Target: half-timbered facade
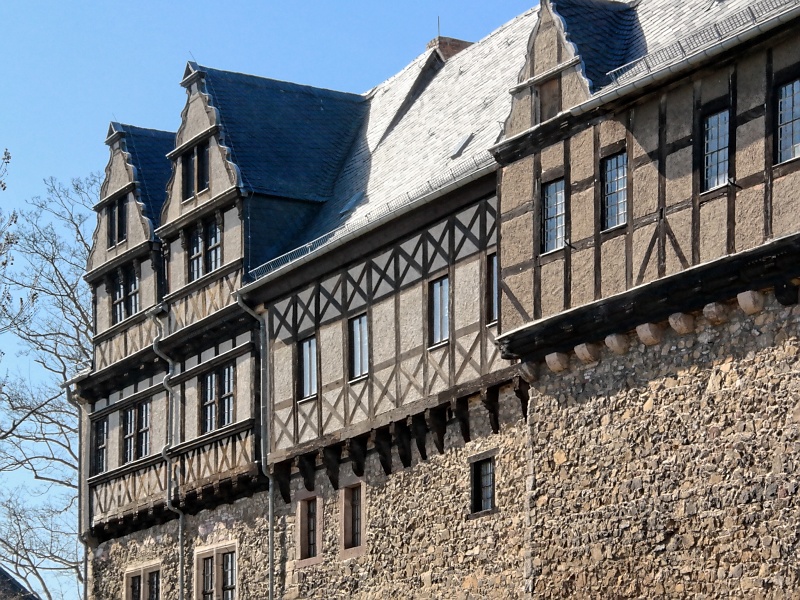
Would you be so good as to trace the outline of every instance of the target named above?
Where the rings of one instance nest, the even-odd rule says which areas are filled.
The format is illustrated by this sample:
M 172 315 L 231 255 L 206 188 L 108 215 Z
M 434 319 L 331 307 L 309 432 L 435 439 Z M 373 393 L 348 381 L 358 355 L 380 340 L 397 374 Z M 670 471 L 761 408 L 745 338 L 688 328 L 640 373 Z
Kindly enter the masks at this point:
M 188 64 L 181 82 L 188 99 L 176 134 L 112 123 L 107 142 L 111 151 L 86 278 L 94 290 L 94 365 L 73 381 L 83 402 L 81 528 L 89 545 L 90 598 L 426 597 L 635 596 L 650 590 L 670 595 L 798 584 L 789 558 L 798 543 L 778 521 L 797 518 L 796 445 L 800 428 L 790 364 L 796 350 L 797 256 L 796 162 L 800 146 L 800 64 L 794 39 L 800 7 L 795 0 L 638 0 L 549 0 L 475 43 L 439 37 L 403 71 L 364 94 L 338 92 Z M 768 553 L 733 556 L 726 537 L 763 540 Z M 763 452 L 728 468 L 732 451 L 741 455 L 759 427 Z M 717 393 L 732 369 L 744 384 L 729 381 L 749 415 Z M 762 394 L 758 378 L 772 378 L 772 397 Z M 730 520 L 720 515 L 735 505 L 744 516 Z M 703 471 L 677 473 L 676 461 Z

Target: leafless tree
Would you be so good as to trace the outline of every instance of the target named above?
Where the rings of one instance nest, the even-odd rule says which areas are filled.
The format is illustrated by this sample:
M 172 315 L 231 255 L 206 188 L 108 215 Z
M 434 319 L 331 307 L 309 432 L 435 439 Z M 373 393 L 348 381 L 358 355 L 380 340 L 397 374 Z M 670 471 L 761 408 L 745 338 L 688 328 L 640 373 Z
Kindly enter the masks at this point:
M 7 171 L 8 164 L 9 164 L 11 159 L 11 155 L 7 148 L 0 157 L 0 190 L 5 190 L 6 188 L 5 178 Z
M 100 179 L 97 174 L 65 185 L 53 179 L 46 180 L 47 196 L 30 200 L 28 208 L 1 220 L 0 241 L 4 259 L 0 268 L 0 329 L 17 340 L 19 358 L 15 371 L 8 371 L 0 381 L 0 481 L 20 481 L 19 486 L 0 488 L 0 563 L 43 598 L 77 598 L 82 583 L 81 550 L 77 535 L 77 466 L 78 462 L 77 415 L 61 386 L 88 364 L 92 322 L 90 291 L 82 278 L 91 244 L 92 206 L 98 198 Z

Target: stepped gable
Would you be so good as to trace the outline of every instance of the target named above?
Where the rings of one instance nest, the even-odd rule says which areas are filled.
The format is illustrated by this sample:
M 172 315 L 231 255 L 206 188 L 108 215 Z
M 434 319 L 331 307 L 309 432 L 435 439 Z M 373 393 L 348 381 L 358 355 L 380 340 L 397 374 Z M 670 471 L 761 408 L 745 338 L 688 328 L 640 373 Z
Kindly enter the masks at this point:
M 125 146 L 126 150 L 130 156 L 130 163 L 136 170 L 136 178 L 139 183 L 139 201 L 144 205 L 144 215 L 152 222 L 154 229 L 159 225 L 161 210 L 166 198 L 166 187 L 172 172 L 172 163 L 166 156 L 175 146 L 175 133 L 112 122 L 109 131 L 109 136 L 118 132 L 124 134 Z
M 368 119 L 345 164 L 335 188 L 335 200 L 325 205 L 298 245 L 324 235 L 351 220 L 356 220 L 400 197 L 411 196 L 430 182 L 478 156 L 483 156 L 487 149 L 501 138 L 505 121 L 511 108 L 512 95 L 508 92 L 516 83 L 525 63 L 527 45 L 538 18 L 538 6 L 513 19 L 480 41 L 471 45 L 443 63 L 432 60 L 434 50 L 427 50 L 401 72 L 369 92 Z M 469 142 L 454 158 L 453 153 L 460 142 L 471 135 Z M 342 211 L 360 191 L 365 195 L 348 210 Z
M 223 144 L 231 149 L 231 158 L 241 171 L 243 188 L 262 194 L 311 201 L 325 201 L 332 195 L 335 181 L 367 111 L 366 101 L 363 96 L 210 68 L 190 63 L 191 68 L 204 73 L 206 89 L 212 105 L 218 109 L 222 130 Z

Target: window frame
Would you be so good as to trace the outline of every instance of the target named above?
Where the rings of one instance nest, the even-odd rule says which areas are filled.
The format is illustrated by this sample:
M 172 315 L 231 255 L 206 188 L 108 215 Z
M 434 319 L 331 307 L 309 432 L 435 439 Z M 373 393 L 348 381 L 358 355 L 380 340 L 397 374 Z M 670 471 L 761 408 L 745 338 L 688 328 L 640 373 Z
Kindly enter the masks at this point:
M 151 400 L 148 399 L 123 408 L 121 412 L 121 423 L 122 443 L 120 447 L 121 454 L 120 459 L 122 465 L 150 456 L 151 426 Z
M 92 476 L 106 472 L 108 469 L 108 416 L 92 421 L 92 438 L 90 464 L 90 472 Z
M 340 505 L 339 518 L 339 535 L 340 539 L 339 550 L 341 559 L 349 559 L 363 554 L 366 550 L 366 494 L 367 486 L 363 480 L 350 479 L 349 481 L 345 481 L 340 489 L 339 498 Z M 358 506 L 354 506 L 354 496 L 357 500 Z M 353 538 L 357 535 L 358 539 Z
M 181 198 L 183 202 L 190 201 L 210 188 L 210 138 L 206 138 L 185 151 L 180 155 L 181 169 Z
M 700 145 L 700 184 L 701 194 L 722 188 L 728 185 L 732 158 L 730 153 L 731 145 L 731 121 L 730 108 L 726 105 L 712 105 L 703 111 L 700 122 L 702 130 L 698 137 Z M 723 137 L 723 131 L 725 141 L 724 146 L 718 143 L 709 151 L 709 135 L 711 120 L 721 116 L 725 115 L 724 123 L 717 123 L 713 130 L 720 132 L 719 137 L 712 139 L 717 140 Z M 715 172 L 715 179 L 711 180 L 709 176 L 709 168 L 708 160 L 710 156 L 714 157 L 713 167 Z M 724 160 L 718 157 L 724 153 Z M 721 182 L 719 173 L 723 173 Z
M 629 206 L 628 189 L 628 154 L 626 148 L 601 159 L 600 169 L 601 173 L 601 232 L 609 231 L 617 228 L 626 226 L 628 222 L 628 210 Z M 614 202 L 616 221 L 612 224 L 609 217 L 610 213 L 609 209 L 612 205 L 609 200 L 614 196 Z M 624 159 L 621 165 L 614 166 L 613 171 L 616 175 L 613 179 L 609 180 L 609 166 L 613 166 L 620 158 Z M 610 181 L 617 182 L 620 186 L 609 192 L 609 185 Z
M 800 75 L 795 69 L 788 76 L 782 77 L 776 81 L 774 88 L 774 121 L 775 125 L 774 142 L 774 164 L 779 165 L 790 162 L 800 157 L 800 143 L 791 145 L 792 156 L 783 157 L 781 153 L 781 134 L 782 128 L 789 124 L 792 129 L 792 139 L 796 135 L 800 136 L 800 117 L 790 120 L 786 123 L 781 123 L 781 91 L 786 88 L 795 85 L 798 89 L 797 93 L 793 93 L 792 97 L 797 99 L 798 104 L 792 106 L 792 112 L 796 111 L 800 112 Z
M 493 325 L 497 323 L 499 318 L 499 303 L 500 299 L 499 290 L 499 265 L 498 252 L 495 250 L 488 253 L 486 257 L 486 287 L 485 302 L 486 324 Z
M 302 489 L 296 496 L 296 521 L 299 525 L 296 529 L 297 567 L 308 566 L 322 562 L 324 558 L 323 539 L 323 523 L 324 503 L 322 497 Z M 310 506 L 314 506 L 313 515 L 309 514 Z M 310 535 L 313 542 L 312 548 L 309 548 Z M 309 555 L 310 550 L 315 552 Z
M 316 335 L 311 335 L 297 342 L 297 349 L 298 353 L 297 362 L 298 368 L 296 381 L 297 383 L 297 397 L 298 401 L 308 400 L 317 397 L 319 389 L 319 379 L 318 375 L 319 361 L 317 338 Z M 306 350 L 308 345 L 308 353 Z
M 127 208 L 128 194 L 126 193 L 109 201 L 105 208 L 105 212 L 107 231 L 107 248 L 110 249 L 127 240 Z
M 567 232 L 567 214 L 566 205 L 567 199 L 566 180 L 562 177 L 541 183 L 541 206 L 540 215 L 541 219 L 540 232 L 540 254 L 546 254 L 560 250 L 566 246 Z M 555 221 L 554 229 L 555 235 L 551 244 L 549 236 L 549 223 Z M 551 206 L 550 198 L 554 198 L 554 206 L 556 213 L 552 216 L 547 216 Z M 550 189 L 555 189 L 555 197 L 548 193 Z M 560 200 L 559 193 L 558 186 L 560 186 Z
M 369 333 L 369 325 L 366 312 L 348 319 L 348 367 L 349 381 L 353 381 L 368 376 L 370 370 L 369 351 L 370 353 L 369 342 L 370 338 Z
M 206 435 L 229 425 L 235 422 L 236 374 L 236 361 L 229 361 L 200 375 L 199 380 L 200 393 L 199 400 L 199 435 Z M 208 419 L 208 409 L 212 412 L 211 424 Z
M 111 324 L 115 325 L 124 321 L 141 311 L 140 290 L 140 268 L 138 263 L 131 264 L 122 266 L 115 270 L 109 281 L 111 304 Z
M 493 513 L 498 511 L 497 500 L 497 467 L 496 460 L 497 450 L 495 449 L 472 456 L 468 459 L 470 471 L 470 509 L 469 518 L 474 518 Z M 482 472 L 483 467 L 489 467 L 490 484 L 485 486 L 485 479 L 486 473 Z M 486 506 L 487 499 L 485 493 L 486 489 L 490 489 L 490 495 Z
M 160 600 L 162 596 L 161 591 L 161 565 L 158 561 L 154 563 L 147 563 L 127 570 L 124 574 L 124 600 L 137 600 L 133 592 L 133 584 L 134 580 L 138 580 L 140 588 L 138 600 Z M 157 588 L 153 590 L 153 575 L 156 574 L 156 582 Z
M 446 274 L 430 281 L 428 288 L 428 322 L 429 326 L 428 339 L 428 344 L 429 348 L 434 348 L 449 342 L 450 336 L 450 293 L 449 274 Z
M 218 215 L 213 218 L 197 222 L 194 226 L 190 227 L 188 232 L 185 236 L 186 242 L 185 247 L 187 259 L 186 266 L 186 275 L 187 283 L 191 283 L 220 268 L 223 264 L 223 229 L 222 216 Z
M 203 547 L 195 549 L 194 574 L 194 584 L 195 592 L 194 597 L 203 600 L 208 599 L 212 600 L 223 599 L 235 600 L 239 589 L 238 545 L 234 542 L 211 546 Z M 225 584 L 225 556 L 233 556 L 233 584 Z M 234 592 L 230 595 L 225 595 L 226 591 Z M 210 571 L 205 570 L 210 564 Z M 207 575 L 211 581 L 207 582 Z

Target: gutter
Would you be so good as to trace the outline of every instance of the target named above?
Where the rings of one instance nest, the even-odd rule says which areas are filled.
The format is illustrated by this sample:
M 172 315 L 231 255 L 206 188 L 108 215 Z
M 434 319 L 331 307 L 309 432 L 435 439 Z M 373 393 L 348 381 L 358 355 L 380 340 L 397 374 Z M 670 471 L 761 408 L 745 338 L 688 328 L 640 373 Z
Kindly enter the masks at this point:
M 578 117 L 599 108 L 613 100 L 620 99 L 654 84 L 658 84 L 671 77 L 690 69 L 718 56 L 738 45 L 748 42 L 800 16 L 800 5 L 770 18 L 746 31 L 722 41 L 716 45 L 691 55 L 663 68 L 627 84 L 610 89 L 593 96 L 586 101 L 560 113 L 546 122 L 537 125 L 515 135 L 491 147 L 489 151 L 494 155 L 512 142 L 523 139 L 547 123 L 560 120 L 567 116 Z
M 260 466 L 262 474 L 268 479 L 268 546 L 269 566 L 268 571 L 269 591 L 268 600 L 273 600 L 274 596 L 274 482 L 268 467 L 268 458 L 270 443 L 270 433 L 269 424 L 271 423 L 269 389 L 269 355 L 270 349 L 267 328 L 266 314 L 258 314 L 244 302 L 240 291 L 234 291 L 232 295 L 241 309 L 259 322 L 259 350 L 261 366 L 260 389 L 261 410 L 260 408 L 261 457 Z
M 184 600 L 185 576 L 185 553 L 184 542 L 185 514 L 173 504 L 173 462 L 169 456 L 169 452 L 173 445 L 174 421 L 175 416 L 174 389 L 169 382 L 174 373 L 175 362 L 160 350 L 159 343 L 163 336 L 164 331 L 162 322 L 158 318 L 161 313 L 165 311 L 164 306 L 160 304 L 147 311 L 147 316 L 151 317 L 156 327 L 158 332 L 152 343 L 154 353 L 168 364 L 168 369 L 162 381 L 162 385 L 167 393 L 167 418 L 166 441 L 160 452 L 165 462 L 167 471 L 166 502 L 167 509 L 178 515 L 179 523 L 178 539 L 179 555 L 179 600 Z
M 84 513 L 83 502 L 83 491 L 84 483 L 83 476 L 84 462 L 82 459 L 82 454 L 79 450 L 78 471 L 78 538 L 84 549 L 82 561 L 83 575 L 83 599 L 88 600 L 88 563 L 89 541 L 88 543 L 86 532 L 82 530 L 82 525 Z M 73 398 L 72 385 L 89 377 L 89 371 L 85 371 L 62 383 L 60 387 L 65 390 L 68 402 L 76 408 L 79 414 L 78 431 L 79 449 L 82 449 L 83 439 L 83 426 L 84 418 L 88 417 L 85 406 Z
M 362 227 L 357 227 L 333 241 L 313 250 L 302 256 L 240 288 L 238 294 L 249 294 L 264 284 L 277 278 L 294 269 L 336 249 L 357 238 L 393 220 L 441 197 L 465 184 L 476 180 L 497 170 L 498 164 L 494 161 L 490 161 L 487 165 L 478 168 L 467 175 L 451 182 L 446 185 L 420 197 L 370 222 Z

